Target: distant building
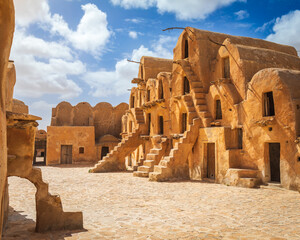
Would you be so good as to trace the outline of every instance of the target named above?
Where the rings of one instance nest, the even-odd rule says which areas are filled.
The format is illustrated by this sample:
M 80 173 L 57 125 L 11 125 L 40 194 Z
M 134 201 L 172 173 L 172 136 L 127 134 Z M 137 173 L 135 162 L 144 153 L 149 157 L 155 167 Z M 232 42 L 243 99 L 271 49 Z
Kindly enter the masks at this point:
M 128 109 L 128 105 L 126 103 L 122 103 L 115 107 L 113 107 L 108 103 L 103 102 L 98 104 L 94 107 L 91 107 L 89 103 L 84 102 L 80 103 L 73 107 L 69 102 L 62 102 L 52 109 L 52 115 L 51 126 L 47 126 L 47 154 L 46 165 L 81 163 L 81 164 L 95 162 L 99 160 L 115 147 L 120 141 L 121 136 L 120 136 L 122 125 L 122 117 Z

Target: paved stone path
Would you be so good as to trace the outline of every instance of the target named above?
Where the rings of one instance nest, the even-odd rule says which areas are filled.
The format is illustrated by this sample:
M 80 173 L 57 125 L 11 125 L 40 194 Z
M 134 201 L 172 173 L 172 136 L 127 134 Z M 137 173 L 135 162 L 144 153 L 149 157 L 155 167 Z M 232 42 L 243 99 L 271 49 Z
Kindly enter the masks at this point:
M 300 239 L 300 196 L 299 192 L 277 189 L 248 189 L 208 183 L 194 182 L 180 182 L 164 183 L 150 182 L 146 179 L 133 177 L 131 173 L 110 173 L 88 174 L 88 167 L 42 167 L 43 178 L 50 183 L 50 193 L 60 193 L 65 211 L 84 211 L 84 231 L 64 231 L 42 234 L 34 233 L 35 221 L 34 197 L 35 189 L 33 185 L 26 180 L 13 177 L 9 179 L 10 202 L 11 210 L 9 223 L 3 240 L 18 239 L 41 239 L 45 240 L 72 239 L 145 239 L 189 239 L 273 239 Z

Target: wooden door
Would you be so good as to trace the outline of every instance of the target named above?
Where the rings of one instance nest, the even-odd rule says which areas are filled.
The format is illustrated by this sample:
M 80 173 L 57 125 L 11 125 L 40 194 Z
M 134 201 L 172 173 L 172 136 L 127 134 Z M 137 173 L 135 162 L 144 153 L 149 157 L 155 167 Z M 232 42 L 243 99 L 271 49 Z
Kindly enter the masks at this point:
M 269 155 L 270 165 L 271 181 L 280 182 L 280 143 L 269 143 Z
M 61 164 L 72 164 L 72 145 L 61 145 Z
M 208 143 L 207 146 L 207 178 L 214 179 L 215 179 L 215 143 Z

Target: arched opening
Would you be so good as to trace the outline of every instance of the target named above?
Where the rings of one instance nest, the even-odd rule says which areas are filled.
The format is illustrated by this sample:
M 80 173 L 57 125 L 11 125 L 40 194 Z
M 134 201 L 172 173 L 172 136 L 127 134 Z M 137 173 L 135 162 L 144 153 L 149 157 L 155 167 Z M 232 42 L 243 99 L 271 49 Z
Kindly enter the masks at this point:
M 9 229 L 10 225 L 16 229 L 17 227 L 21 231 L 26 231 L 34 232 L 36 225 L 36 204 L 35 195 L 37 190 L 35 186 L 28 180 L 23 178 L 17 177 L 11 176 L 13 177 L 8 177 L 8 181 L 9 187 L 8 186 L 9 195 L 9 214 L 8 218 L 7 229 Z M 5 234 L 10 234 L 10 231 L 3 233 L 5 238 Z M 20 235 L 28 235 L 25 233 L 20 233 Z
M 164 95 L 163 86 L 162 80 L 159 80 L 158 91 L 158 99 L 164 99 Z
M 184 44 L 184 58 L 188 58 L 189 56 L 189 48 L 188 39 L 185 39 Z
M 222 115 L 221 100 L 219 99 L 217 99 L 215 103 L 215 118 L 216 120 L 220 120 L 222 119 Z
M 190 86 L 189 81 L 186 76 L 185 78 L 184 76 L 183 83 L 183 95 L 189 94 L 190 92 Z

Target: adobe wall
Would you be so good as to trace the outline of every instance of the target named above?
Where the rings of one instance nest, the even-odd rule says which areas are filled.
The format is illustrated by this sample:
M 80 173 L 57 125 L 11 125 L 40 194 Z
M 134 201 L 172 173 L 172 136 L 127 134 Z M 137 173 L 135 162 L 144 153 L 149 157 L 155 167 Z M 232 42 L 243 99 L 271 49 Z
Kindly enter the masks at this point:
M 4 216 L 7 216 L 7 202 L 8 198 L 7 189 L 7 159 L 6 126 L 6 80 L 7 82 L 6 76 L 8 63 L 14 30 L 14 8 L 12 0 L 2 0 L 0 3 L 0 237 L 3 231 L 3 227 L 5 222 Z
M 82 164 L 89 163 L 97 161 L 95 141 L 95 134 L 93 126 L 87 126 L 83 127 L 83 126 L 78 127 L 68 126 L 63 127 L 47 126 L 47 154 L 46 165 L 52 165 L 61 164 L 61 145 L 72 145 L 72 163 L 77 164 Z M 79 148 L 84 146 L 84 153 L 79 153 Z
M 22 101 L 15 99 L 13 99 L 12 110 L 12 112 L 17 113 L 21 113 L 28 114 L 29 110 L 28 106 Z
M 244 133 L 244 143 L 245 153 L 243 159 L 243 167 L 251 164 L 249 161 L 256 164 L 258 169 L 262 171 L 263 179 L 265 182 L 270 181 L 270 165 L 268 153 L 268 143 L 280 143 L 280 160 L 281 184 L 285 187 L 291 189 L 300 189 L 300 163 L 299 159 L 300 153 L 300 147 L 298 139 L 299 135 L 298 128 L 300 120 L 299 118 L 300 88 L 300 71 L 287 70 L 281 69 L 266 69 L 256 73 L 251 82 L 251 87 L 247 93 L 247 100 L 240 107 L 240 111 L 243 123 Z M 275 111 L 275 116 L 271 117 L 263 117 L 263 93 L 273 91 Z
M 13 92 L 16 81 L 16 73 L 15 66 L 13 61 L 9 61 L 8 66 L 7 74 L 6 79 L 7 83 L 6 84 L 6 110 L 8 111 L 12 111 L 13 109 Z
M 206 31 L 201 30 L 188 27 L 180 36 L 176 46 L 173 51 L 173 60 L 175 61 L 184 58 L 184 53 L 185 39 L 188 39 L 189 49 L 189 60 L 195 73 L 204 86 L 205 92 L 208 92 L 211 82 L 217 80 L 221 77 L 218 73 L 222 69 L 220 59 L 218 56 L 219 50 L 222 45 L 226 45 L 230 52 L 231 59 L 230 60 L 231 66 L 235 66 L 236 62 L 244 73 L 237 78 L 242 84 L 240 91 L 241 96 L 244 98 L 245 94 L 244 83 L 251 80 L 252 76 L 259 70 L 266 67 L 283 67 L 284 65 L 289 66 L 289 63 L 284 63 L 286 57 L 293 59 L 297 58 L 297 53 L 294 47 L 274 43 L 259 39 L 255 39 L 251 38 L 234 36 Z M 237 47 L 239 51 L 235 51 L 227 46 L 229 42 Z M 178 64 L 173 64 L 173 73 L 177 73 Z M 264 60 L 260 61 L 258 56 L 255 55 L 258 52 Z M 183 76 L 180 74 L 175 74 L 174 78 Z M 279 56 L 274 58 L 274 54 Z M 261 69 L 256 67 L 261 65 Z M 267 62 L 267 66 L 263 64 Z M 262 54 L 261 49 L 264 49 Z M 256 66 L 249 66 L 252 64 Z M 275 63 L 279 60 L 278 64 Z M 178 84 L 179 87 L 182 84 Z
M 128 104 L 122 103 L 115 107 L 108 103 L 103 102 L 99 103 L 94 107 L 91 107 L 89 103 L 83 102 L 78 104 L 74 106 L 67 102 L 62 102 L 57 105 L 57 107 L 52 109 L 52 113 L 51 126 L 95 126 L 95 138 L 98 139 L 106 134 L 110 134 L 120 139 L 120 134 L 122 130 L 122 117 L 128 109 Z

